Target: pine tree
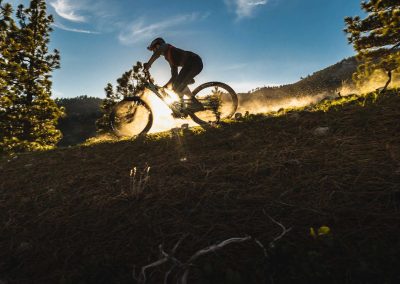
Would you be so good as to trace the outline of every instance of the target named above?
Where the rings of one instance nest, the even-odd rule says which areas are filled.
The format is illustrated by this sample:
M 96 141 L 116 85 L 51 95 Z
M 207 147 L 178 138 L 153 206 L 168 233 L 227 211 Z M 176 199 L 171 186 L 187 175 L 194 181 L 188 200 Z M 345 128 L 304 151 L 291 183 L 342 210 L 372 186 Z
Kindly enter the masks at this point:
M 10 4 L 4 4 L 0 1 L 1 12 L 0 25 L 0 35 L 1 39 L 0 50 L 1 77 L 0 82 L 1 93 L 0 106 L 0 151 L 6 152 L 15 151 L 24 151 L 50 149 L 54 147 L 61 137 L 61 133 L 56 127 L 59 118 L 63 115 L 63 111 L 59 108 L 51 97 L 51 72 L 59 66 L 60 56 L 57 50 L 50 54 L 48 50 L 48 46 L 52 29 L 53 17 L 47 15 L 45 0 L 31 0 L 29 7 L 25 8 L 23 5 L 19 5 L 15 16 L 18 22 L 17 24 L 12 17 L 12 8 Z
M 141 62 L 137 62 L 132 68 L 132 69 L 124 73 L 121 77 L 117 79 L 117 85 L 115 89 L 111 83 L 108 83 L 105 89 L 106 97 L 102 102 L 101 108 L 103 115 L 101 118 L 96 121 L 96 127 L 98 133 L 106 133 L 111 131 L 109 117 L 112 110 L 116 103 L 122 99 L 130 96 L 137 95 L 144 90 L 145 86 L 146 79 L 143 73 L 143 65 Z
M 12 17 L 13 10 L 11 5 L 7 3 L 5 4 L 0 0 L 0 153 L 4 145 L 4 140 L 11 138 L 8 136 L 11 126 L 11 120 L 12 116 L 11 112 L 13 108 L 14 101 L 17 101 L 16 90 L 15 91 L 16 86 L 13 82 L 15 78 L 13 70 L 12 70 L 15 65 L 13 63 L 13 59 L 17 45 L 14 39 L 14 36 L 17 30 L 17 27 Z
M 104 90 L 106 94 L 106 98 L 102 100 L 102 102 L 100 106 L 102 113 L 102 117 L 99 118 L 96 122 L 96 128 L 98 133 L 105 133 L 110 132 L 111 128 L 110 129 L 110 124 L 109 117 L 113 107 L 114 107 L 116 103 L 120 100 L 120 96 L 114 91 L 114 86 L 110 83 L 109 82 Z
M 400 0 L 370 0 L 366 2 L 362 2 L 361 7 L 367 14 L 366 18 L 361 20 L 359 16 L 345 18 L 346 26 L 345 32 L 348 32 L 348 40 L 354 47 L 358 54 L 358 58 L 361 62 L 360 66 L 355 76 L 356 81 L 361 82 L 366 79 L 376 70 L 382 70 L 386 72 L 388 76 L 388 80 L 385 85 L 383 91 L 387 88 L 391 81 L 392 73 L 400 70 Z

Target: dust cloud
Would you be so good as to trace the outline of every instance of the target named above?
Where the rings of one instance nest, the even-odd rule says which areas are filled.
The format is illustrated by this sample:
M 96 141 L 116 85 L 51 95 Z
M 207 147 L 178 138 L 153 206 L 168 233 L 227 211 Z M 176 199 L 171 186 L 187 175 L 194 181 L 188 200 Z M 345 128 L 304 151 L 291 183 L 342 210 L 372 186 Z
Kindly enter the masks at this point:
M 382 71 L 375 71 L 363 84 L 357 85 L 350 83 L 345 83 L 337 90 L 330 92 L 322 92 L 318 94 L 309 95 L 303 94 L 299 94 L 295 97 L 289 95 L 276 98 L 248 97 L 239 97 L 239 105 L 238 112 L 243 114 L 247 111 L 252 114 L 255 114 L 273 112 L 282 109 L 298 107 L 304 107 L 315 104 L 325 99 L 333 99 L 342 96 L 357 95 L 374 91 L 383 88 L 388 79 L 387 75 Z M 392 75 L 392 81 L 389 86 L 389 88 L 400 88 L 400 74 L 398 73 Z
M 361 84 L 357 86 L 348 84 L 344 84 L 339 91 L 344 96 L 352 94 L 359 94 L 372 92 L 379 89 L 383 88 L 386 83 L 388 79 L 387 74 L 380 70 L 376 70 L 366 81 Z M 400 73 L 394 73 L 392 76 L 392 80 L 388 88 L 400 88 Z

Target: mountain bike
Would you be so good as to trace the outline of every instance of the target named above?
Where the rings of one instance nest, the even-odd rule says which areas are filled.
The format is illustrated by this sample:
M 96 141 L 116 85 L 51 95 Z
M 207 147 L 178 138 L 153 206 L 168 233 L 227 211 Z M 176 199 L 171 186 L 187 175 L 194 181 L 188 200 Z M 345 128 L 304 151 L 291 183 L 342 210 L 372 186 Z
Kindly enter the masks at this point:
M 202 84 L 192 91 L 193 96 L 197 99 L 197 109 L 199 101 L 203 107 L 199 110 L 194 110 L 192 98 L 179 96 L 171 90 L 154 84 L 149 71 L 142 71 L 145 76 L 144 88 L 136 92 L 129 96 L 126 96 L 114 106 L 110 114 L 110 120 L 111 128 L 117 136 L 124 137 L 131 137 L 149 132 L 153 124 L 153 111 L 158 111 L 152 109 L 148 103 L 143 98 L 146 91 L 158 97 L 171 111 L 171 115 L 175 118 L 179 118 L 184 119 L 189 117 L 200 126 L 204 127 L 217 124 L 222 120 L 231 118 L 235 113 L 238 107 L 238 98 L 236 93 L 231 87 L 224 83 L 220 82 L 210 82 Z

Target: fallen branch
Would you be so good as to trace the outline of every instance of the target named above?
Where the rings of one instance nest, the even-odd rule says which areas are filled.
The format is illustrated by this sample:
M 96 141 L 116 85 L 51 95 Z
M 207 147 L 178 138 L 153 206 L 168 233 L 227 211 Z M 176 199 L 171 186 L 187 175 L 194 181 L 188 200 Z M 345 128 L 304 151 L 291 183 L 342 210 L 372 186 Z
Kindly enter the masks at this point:
M 271 248 L 275 247 L 275 242 L 277 242 L 279 240 L 289 232 L 293 229 L 291 228 L 287 229 L 286 227 L 279 222 L 275 220 L 270 216 L 268 214 L 268 216 L 272 222 L 276 224 L 281 227 L 282 231 L 280 235 L 274 238 L 270 245 Z
M 187 279 L 189 275 L 190 270 L 190 266 L 192 266 L 194 261 L 201 256 L 205 255 L 209 253 L 214 252 L 221 249 L 230 244 L 235 243 L 239 243 L 248 241 L 252 239 L 249 235 L 245 237 L 241 238 L 231 238 L 216 244 L 210 246 L 206 248 L 202 249 L 198 251 L 191 257 L 190 258 L 186 264 L 186 268 L 180 281 L 181 284 L 187 284 Z
M 231 244 L 237 243 L 241 243 L 249 241 L 254 241 L 256 245 L 262 249 L 265 258 L 269 257 L 266 247 L 257 239 L 253 238 L 250 236 L 230 238 L 199 250 L 192 255 L 186 262 L 182 262 L 175 257 L 174 256 L 178 248 L 186 236 L 184 236 L 176 243 L 170 254 L 164 251 L 162 245 L 159 245 L 161 259 L 142 267 L 140 276 L 138 279 L 133 272 L 133 274 L 136 281 L 140 284 L 145 284 L 147 280 L 146 271 L 151 268 L 157 267 L 168 262 L 172 264 L 171 268 L 164 274 L 164 284 L 167 284 L 170 276 L 173 275 L 173 271 L 177 270 L 175 274 L 178 278 L 178 284 L 187 284 L 191 267 L 193 267 L 196 260 L 202 256 L 218 251 Z M 269 243 L 269 248 L 274 248 L 276 242 L 283 238 L 293 228 L 287 228 L 281 223 L 277 221 L 268 215 L 267 215 L 271 221 L 279 226 L 283 231 Z
M 172 261 L 174 265 L 174 267 L 169 270 L 166 274 L 164 283 L 165 282 L 166 283 L 168 276 L 175 266 L 182 266 L 182 264 L 179 260 L 174 257 L 173 256 L 178 248 L 179 246 L 186 237 L 186 235 L 184 235 L 175 245 L 170 254 L 166 253 L 163 249 L 163 245 L 159 245 L 160 254 L 162 258 L 154 262 L 143 267 L 142 266 L 140 277 L 136 277 L 135 268 L 134 269 L 133 276 L 134 274 L 134 279 L 139 283 L 146 283 L 147 279 L 146 275 L 146 271 L 150 268 L 156 267 L 161 265 L 170 261 Z

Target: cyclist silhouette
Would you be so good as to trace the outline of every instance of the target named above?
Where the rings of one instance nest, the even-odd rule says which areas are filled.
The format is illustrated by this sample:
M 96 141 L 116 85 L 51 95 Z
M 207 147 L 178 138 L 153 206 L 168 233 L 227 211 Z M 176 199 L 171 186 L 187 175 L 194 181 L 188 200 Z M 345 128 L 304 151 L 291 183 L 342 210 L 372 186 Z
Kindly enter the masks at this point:
M 150 44 L 150 45 L 146 48 L 154 53 L 145 65 L 144 63 L 144 69 L 149 70 L 152 64 L 162 55 L 163 55 L 169 64 L 171 69 L 171 78 L 165 85 L 165 87 L 172 86 L 172 89 L 180 96 L 186 95 L 192 99 L 192 105 L 197 111 L 203 108 L 202 104 L 193 96 L 187 85 L 194 83 L 194 77 L 198 75 L 203 69 L 203 62 L 199 55 L 189 51 L 187 51 L 177 48 L 170 44 L 166 43 L 164 39 L 160 38 L 155 38 Z M 180 71 L 178 73 L 178 67 L 182 67 Z

